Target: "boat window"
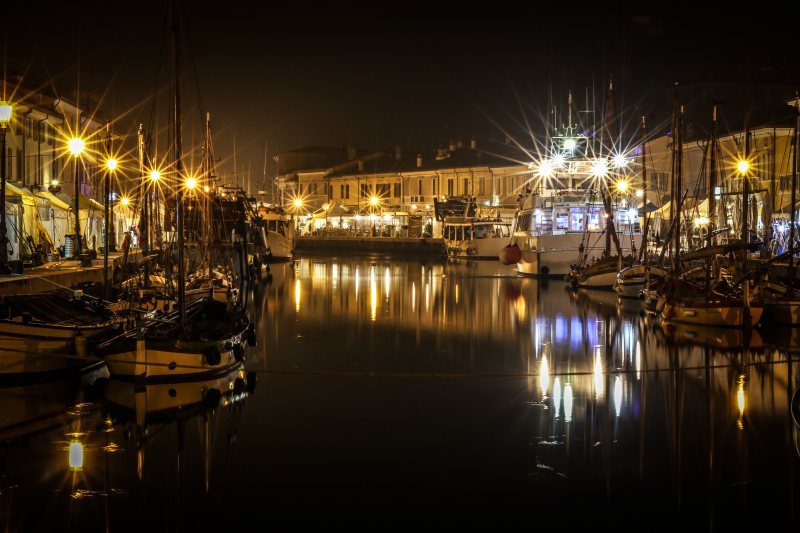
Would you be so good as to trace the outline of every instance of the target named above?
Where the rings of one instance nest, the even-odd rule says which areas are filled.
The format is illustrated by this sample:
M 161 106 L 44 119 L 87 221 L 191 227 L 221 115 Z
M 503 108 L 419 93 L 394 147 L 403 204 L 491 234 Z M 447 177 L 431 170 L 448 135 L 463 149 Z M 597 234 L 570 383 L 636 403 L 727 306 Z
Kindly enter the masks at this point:
M 488 238 L 492 233 L 492 227 L 488 225 L 474 225 L 474 239 L 481 239 Z
M 571 224 L 570 231 L 584 231 L 583 222 L 583 213 L 579 212 L 571 212 Z
M 568 230 L 568 217 L 566 213 L 558 213 L 556 223 L 556 229 L 561 230 Z

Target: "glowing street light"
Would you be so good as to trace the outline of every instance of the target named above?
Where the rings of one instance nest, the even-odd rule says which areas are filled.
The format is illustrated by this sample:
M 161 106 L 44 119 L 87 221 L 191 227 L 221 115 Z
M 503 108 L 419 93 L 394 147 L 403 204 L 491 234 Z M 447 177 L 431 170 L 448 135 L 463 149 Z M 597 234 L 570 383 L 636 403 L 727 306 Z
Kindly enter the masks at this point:
M 197 185 L 197 181 L 195 178 L 191 177 L 187 179 L 185 183 L 186 187 L 190 190 L 194 190 L 195 189 Z
M 607 176 L 608 172 L 608 164 L 606 158 L 600 158 L 593 161 L 591 171 L 593 176 L 603 178 Z
M 749 162 L 746 160 L 742 159 L 737 162 L 737 169 L 739 173 L 743 175 L 747 173 L 749 169 Z
M 156 182 L 160 179 L 161 175 L 160 171 L 156 170 L 151 170 L 149 178 L 150 176 L 151 181 Z
M 537 174 L 542 177 L 548 178 L 553 175 L 553 165 L 552 161 L 548 159 L 544 159 L 538 164 Z
M 628 182 L 624 180 L 620 180 L 616 182 L 616 187 L 617 191 L 621 193 L 625 193 L 628 190 L 629 186 Z
M 72 137 L 68 142 L 68 149 L 71 155 L 75 156 L 79 156 L 83 152 L 85 148 L 85 142 L 81 139 L 76 137 Z
M 106 166 L 109 171 L 114 171 L 116 170 L 118 166 L 118 162 L 117 160 L 113 158 L 109 158 L 106 162 Z
M 122 197 L 120 201 L 121 205 L 126 206 L 128 206 L 130 202 L 130 200 L 126 197 Z
M 563 146 L 565 150 L 572 151 L 574 151 L 577 145 L 577 141 L 573 138 L 567 138 L 564 142 Z
M 303 207 L 303 200 L 299 198 L 295 198 L 293 202 L 293 204 L 295 208 L 299 209 Z
M 378 206 L 380 202 L 380 199 L 378 198 L 379 197 L 373 196 L 369 198 L 369 202 L 371 206 Z
M 623 168 L 628 165 L 628 161 L 626 158 L 623 154 L 617 154 L 613 157 L 612 162 L 614 167 L 618 169 Z

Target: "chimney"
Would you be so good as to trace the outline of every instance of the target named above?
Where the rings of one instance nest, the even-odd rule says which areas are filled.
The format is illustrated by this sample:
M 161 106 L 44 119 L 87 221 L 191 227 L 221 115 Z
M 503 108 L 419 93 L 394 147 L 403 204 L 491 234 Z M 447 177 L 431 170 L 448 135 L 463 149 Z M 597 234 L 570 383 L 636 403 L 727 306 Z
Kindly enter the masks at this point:
M 397 144 L 396 143 L 395 150 L 395 158 L 396 160 L 400 160 L 402 156 L 402 149 L 401 145 Z
M 462 149 L 463 147 L 463 141 L 462 139 L 458 139 L 456 145 L 457 149 Z
M 455 151 L 456 149 L 456 142 L 452 140 L 450 140 L 448 149 L 451 153 Z
M 355 147 L 349 146 L 347 146 L 347 156 L 348 160 L 354 160 L 356 157 L 356 151 Z
M 416 161 L 417 168 L 421 168 L 422 166 L 422 156 L 421 154 L 417 154 Z
M 475 137 L 473 135 L 470 140 L 470 149 L 474 150 L 477 149 L 477 142 Z
M 359 173 L 363 173 L 364 171 L 364 163 L 362 160 L 358 160 L 357 165 L 358 163 L 358 171 Z

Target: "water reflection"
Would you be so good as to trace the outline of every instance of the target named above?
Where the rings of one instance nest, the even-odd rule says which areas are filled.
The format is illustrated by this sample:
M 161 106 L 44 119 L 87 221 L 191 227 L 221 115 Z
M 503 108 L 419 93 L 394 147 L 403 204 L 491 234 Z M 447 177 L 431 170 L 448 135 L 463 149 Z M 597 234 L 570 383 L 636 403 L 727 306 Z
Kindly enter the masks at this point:
M 0 388 L 0 404 L 4 406 L 0 437 L 3 441 L 0 458 L 0 520 L 8 531 L 125 531 L 137 529 L 178 530 L 214 518 L 215 506 L 211 500 L 198 501 L 191 486 L 199 475 L 205 496 L 212 495 L 214 461 L 231 443 L 219 439 L 222 418 L 236 421 L 242 402 L 254 387 L 242 369 L 201 382 L 143 384 L 108 380 L 106 372 L 93 372 L 56 381 Z M 228 480 L 218 476 L 220 492 Z
M 672 529 L 721 530 L 746 526 L 797 529 L 797 428 L 789 405 L 799 385 L 795 333 L 667 328 L 611 294 L 567 291 L 563 283 L 523 279 L 493 263 L 448 264 L 378 259 L 303 258 L 293 263 L 271 265 L 273 281 L 252 288 L 249 298 L 259 337 L 259 345 L 248 353 L 247 370 L 259 373 L 259 394 L 248 394 L 248 376 L 238 372 L 199 383 L 144 384 L 102 381 L 0 389 L 0 407 L 8 420 L 1 432 L 0 520 L 11 530 L 207 529 L 214 520 L 228 524 L 248 511 L 268 518 L 270 523 L 295 525 L 298 519 L 374 523 L 375 514 L 418 520 L 440 512 L 451 520 L 495 524 L 499 517 L 514 522 L 607 528 L 622 524 Z M 83 445 L 82 470 L 72 470 L 70 444 L 74 440 Z M 49 514 L 36 513 L 45 499 Z M 436 502 L 422 511 L 418 502 Z
M 303 258 L 265 291 L 267 314 L 262 315 L 266 357 L 261 369 L 269 375 L 302 375 L 328 391 L 327 400 L 338 405 L 342 394 L 352 401 L 392 406 L 375 430 L 393 434 L 392 421 L 407 416 L 394 402 L 411 402 L 432 417 L 440 405 L 448 405 L 448 418 L 437 419 L 437 430 L 448 434 L 440 457 L 449 457 L 453 449 L 470 449 L 470 467 L 453 459 L 424 464 L 425 470 L 458 479 L 462 467 L 477 476 L 500 477 L 539 496 L 545 470 L 581 492 L 602 483 L 597 510 L 606 513 L 600 502 L 633 499 L 641 509 L 656 512 L 692 508 L 722 524 L 731 519 L 721 516 L 775 496 L 784 502 L 778 514 L 789 516 L 798 498 L 783 492 L 795 477 L 794 427 L 789 422 L 788 399 L 798 383 L 796 367 L 788 351 L 766 341 L 761 332 L 665 326 L 642 314 L 639 301 L 620 301 L 614 293 L 566 290 L 563 283 L 524 279 L 495 265 L 421 263 L 392 260 Z M 284 288 L 299 282 L 315 287 L 302 293 L 301 313 L 286 313 Z M 518 445 L 526 449 L 533 441 L 532 456 L 520 452 L 501 464 L 487 453 Z M 479 437 L 480 447 L 464 443 L 477 437 L 460 422 L 462 413 L 474 425 L 495 435 L 491 443 Z M 403 432 L 431 445 L 429 431 L 405 424 Z M 369 464 L 388 443 L 374 436 L 367 439 L 377 452 L 362 452 Z M 405 441 L 412 457 L 434 452 L 415 441 Z M 358 285 L 362 272 L 368 272 L 369 300 L 361 300 Z M 381 393 L 359 387 L 359 378 L 381 383 Z M 423 467 L 413 461 L 400 461 L 405 472 Z M 739 436 L 735 454 L 730 447 L 731 429 Z M 316 449 L 325 458 L 336 463 L 336 453 Z M 633 485 L 656 495 L 643 499 Z M 756 475 L 745 464 L 764 467 Z M 349 476 L 334 467 L 334 476 Z M 793 332 L 783 344 L 791 347 Z M 382 472 L 391 479 L 393 469 Z

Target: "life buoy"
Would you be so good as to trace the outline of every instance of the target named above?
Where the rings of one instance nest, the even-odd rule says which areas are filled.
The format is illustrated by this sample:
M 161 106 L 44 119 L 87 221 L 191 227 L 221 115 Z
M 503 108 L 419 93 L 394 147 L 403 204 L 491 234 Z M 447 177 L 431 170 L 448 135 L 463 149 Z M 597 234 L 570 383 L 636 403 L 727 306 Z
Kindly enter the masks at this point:
M 499 255 L 499 259 L 502 264 L 506 265 L 515 264 L 519 262 L 521 258 L 521 251 L 519 247 L 516 243 L 508 245 L 504 247 Z

